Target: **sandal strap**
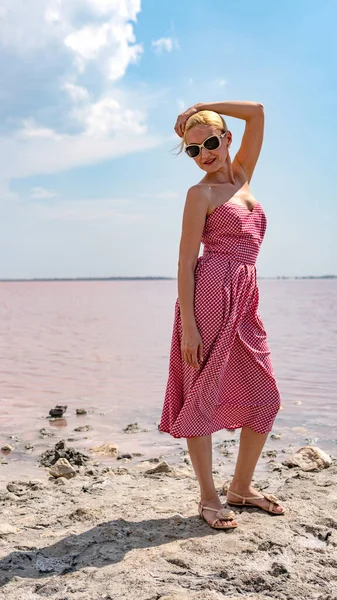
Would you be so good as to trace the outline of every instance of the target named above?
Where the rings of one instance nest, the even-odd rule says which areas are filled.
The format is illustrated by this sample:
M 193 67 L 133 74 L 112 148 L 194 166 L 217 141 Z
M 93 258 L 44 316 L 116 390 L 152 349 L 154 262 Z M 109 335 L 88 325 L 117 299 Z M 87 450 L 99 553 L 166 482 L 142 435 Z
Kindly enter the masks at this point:
M 252 500 L 263 499 L 264 497 L 264 495 L 260 496 L 248 497 L 244 497 L 236 493 L 231 491 L 232 490 L 228 490 L 231 494 L 243 500 L 243 503 L 241 504 L 244 504 L 246 500 Z
M 269 507 L 268 509 L 270 513 L 274 513 L 278 511 L 274 511 L 273 508 L 275 506 L 279 506 L 279 502 L 277 498 L 274 495 L 270 494 L 264 494 L 264 496 L 268 501 L 269 499 Z
M 245 504 L 245 501 L 250 500 L 257 500 L 265 498 L 270 501 L 270 505 L 269 509 L 271 508 L 272 504 L 276 504 L 275 505 L 279 504 L 279 502 L 275 495 L 269 494 L 264 494 L 263 492 L 261 496 L 248 497 L 244 497 L 238 494 L 231 491 L 232 490 L 227 490 L 232 494 L 240 498 L 243 500 L 243 504 Z M 274 511 L 269 511 L 272 512 Z
M 275 504 L 279 504 L 279 502 L 277 497 L 271 494 L 264 494 L 262 495 L 272 503 Z
M 226 509 L 220 509 L 217 513 L 216 517 L 217 517 L 212 523 L 213 528 L 218 522 L 225 521 L 230 521 L 234 520 L 235 516 L 235 515 L 234 511 Z
M 200 503 L 199 502 L 201 509 L 202 510 L 206 509 L 217 513 L 216 517 L 218 517 L 213 521 L 212 525 L 218 521 L 219 520 L 232 520 L 235 518 L 235 514 L 233 510 L 225 509 L 226 508 L 216 509 L 205 506 Z

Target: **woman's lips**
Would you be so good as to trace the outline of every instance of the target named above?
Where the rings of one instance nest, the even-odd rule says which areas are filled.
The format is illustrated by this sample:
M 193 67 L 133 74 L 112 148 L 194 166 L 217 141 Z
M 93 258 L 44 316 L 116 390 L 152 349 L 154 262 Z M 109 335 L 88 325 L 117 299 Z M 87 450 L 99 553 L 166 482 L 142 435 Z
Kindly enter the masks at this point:
M 211 159 L 207 161 L 206 161 L 203 163 L 208 165 L 213 163 L 216 159 L 217 158 L 212 158 L 214 159 Z

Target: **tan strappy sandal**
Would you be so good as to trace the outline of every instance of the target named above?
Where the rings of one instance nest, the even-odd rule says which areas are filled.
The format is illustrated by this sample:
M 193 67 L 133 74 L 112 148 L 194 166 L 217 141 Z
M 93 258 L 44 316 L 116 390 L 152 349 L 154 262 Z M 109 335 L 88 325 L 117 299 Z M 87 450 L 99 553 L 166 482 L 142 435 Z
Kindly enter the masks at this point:
M 221 522 L 221 520 L 229 521 L 233 521 L 235 519 L 235 515 L 234 511 L 222 508 L 220 509 L 216 509 L 205 506 L 204 507 L 200 501 L 198 507 L 198 512 L 200 517 L 207 522 L 210 527 L 217 529 L 232 529 L 237 527 L 237 524 L 232 524 L 224 526 L 216 526 L 216 522 Z M 203 513 L 204 509 L 216 512 L 216 517 L 211 523 L 206 519 Z
M 242 502 L 234 502 L 227 500 L 227 505 L 240 506 L 253 506 L 260 509 L 265 511 L 274 515 L 283 515 L 285 512 L 283 508 L 282 512 L 278 511 L 277 512 L 273 510 L 273 506 L 279 506 L 279 501 L 274 495 L 270 494 L 263 494 L 263 492 L 261 496 L 248 497 L 244 497 L 238 494 L 231 491 L 231 490 L 223 489 L 224 493 L 226 494 L 229 492 L 233 495 L 237 497 L 242 499 Z M 267 508 L 261 505 L 256 504 L 252 502 L 246 502 L 252 500 L 257 500 L 265 498 L 269 501 L 269 507 Z

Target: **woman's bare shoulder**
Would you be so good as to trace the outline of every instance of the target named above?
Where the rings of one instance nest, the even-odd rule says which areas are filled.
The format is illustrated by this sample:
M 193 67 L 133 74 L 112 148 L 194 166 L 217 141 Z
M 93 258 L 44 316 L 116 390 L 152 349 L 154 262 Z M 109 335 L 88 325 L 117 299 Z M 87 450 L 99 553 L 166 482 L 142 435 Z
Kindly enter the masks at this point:
M 185 217 L 195 219 L 203 220 L 207 217 L 209 202 L 209 191 L 207 190 L 207 186 L 197 184 L 193 184 L 187 191 L 184 211 Z
M 201 182 L 197 182 L 199 183 L 193 185 L 188 189 L 186 197 L 186 201 L 191 201 L 200 204 L 208 203 L 209 199 L 209 186 Z

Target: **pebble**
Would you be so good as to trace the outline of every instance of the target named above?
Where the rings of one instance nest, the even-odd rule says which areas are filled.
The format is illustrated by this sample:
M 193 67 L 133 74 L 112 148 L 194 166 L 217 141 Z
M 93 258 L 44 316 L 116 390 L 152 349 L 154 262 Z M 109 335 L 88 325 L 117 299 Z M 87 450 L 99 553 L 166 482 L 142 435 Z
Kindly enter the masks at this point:
M 140 428 L 139 427 L 138 423 L 132 423 L 130 424 L 129 424 L 122 430 L 126 433 L 131 433 L 139 431 Z
M 276 451 L 278 450 L 269 450 L 262 452 L 262 458 L 269 457 L 277 457 L 278 452 Z
M 10 444 L 6 444 L 0 449 L 4 452 L 10 452 L 14 450 L 14 446 L 13 448 Z
M 39 430 L 42 437 L 51 437 L 55 436 L 55 432 L 51 431 L 46 430 L 48 429 L 43 428 Z
M 74 431 L 79 432 L 86 432 L 93 429 L 94 428 L 90 425 L 84 425 L 75 428 Z

